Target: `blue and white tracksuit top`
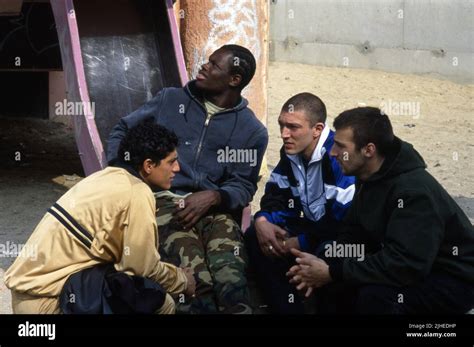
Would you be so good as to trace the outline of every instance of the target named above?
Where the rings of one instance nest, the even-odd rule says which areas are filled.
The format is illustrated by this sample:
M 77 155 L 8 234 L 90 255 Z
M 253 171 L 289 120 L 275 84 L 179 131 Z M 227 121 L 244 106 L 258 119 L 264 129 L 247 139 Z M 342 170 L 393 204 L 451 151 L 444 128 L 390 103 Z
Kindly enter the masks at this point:
M 346 212 L 350 206 L 354 195 L 355 187 L 355 178 L 351 176 L 344 176 L 338 162 L 329 153 L 334 142 L 334 133 L 327 125 L 323 131 L 306 169 L 300 155 L 287 155 L 282 147 L 280 151 L 280 161 L 273 171 L 265 189 L 265 193 L 261 200 L 261 209 L 254 217 L 265 216 L 268 221 L 282 227 L 298 238 L 301 249 L 307 251 L 313 250 L 321 241 L 337 239 L 337 231 Z M 295 230 L 295 225 L 301 230 Z

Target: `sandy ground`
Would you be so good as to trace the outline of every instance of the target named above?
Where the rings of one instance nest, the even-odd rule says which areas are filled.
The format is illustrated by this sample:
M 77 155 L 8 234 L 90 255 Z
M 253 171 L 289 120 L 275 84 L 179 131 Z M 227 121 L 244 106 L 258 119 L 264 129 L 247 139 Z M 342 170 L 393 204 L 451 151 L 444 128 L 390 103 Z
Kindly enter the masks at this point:
M 4 247 L 21 244 L 25 242 L 48 208 L 62 195 L 67 191 L 67 185 L 75 175 L 84 175 L 76 147 L 72 130 L 62 124 L 38 119 L 6 119 L 0 118 L 0 243 Z M 4 287 L 3 278 L 3 273 L 15 259 L 11 254 L 5 254 L 2 249 L 0 253 L 0 313 L 11 313 L 10 298 L 10 292 Z
M 379 107 L 383 101 L 392 106 L 392 110 L 397 111 L 395 104 L 402 102 L 418 103 L 420 113 L 408 112 L 404 115 L 392 115 L 391 118 L 396 135 L 413 144 L 425 159 L 429 170 L 458 202 L 474 223 L 474 143 L 473 108 L 474 86 L 457 84 L 447 81 L 420 76 L 395 74 L 376 71 L 329 68 L 287 63 L 270 63 L 268 100 L 269 102 L 268 123 L 270 142 L 266 157 L 269 171 L 277 164 L 281 144 L 277 119 L 282 104 L 292 95 L 305 91 L 315 93 L 325 102 L 329 116 L 328 122 L 331 126 L 334 117 L 342 111 L 362 104 Z M 20 119 L 0 119 L 0 235 L 0 243 L 24 243 L 47 209 L 67 190 L 67 186 L 75 181 L 73 175 L 83 175 L 71 129 L 61 124 L 42 120 Z M 0 254 L 0 313 L 11 312 L 9 291 L 3 286 L 3 272 L 15 259 L 7 254 Z M 257 211 L 266 177 L 259 183 L 259 189 L 252 204 L 252 212 Z M 17 150 L 23 156 L 20 161 L 14 161 Z
M 457 84 L 449 81 L 414 75 L 406 75 L 369 70 L 355 69 L 331 68 L 280 62 L 271 62 L 269 70 L 269 83 L 268 98 L 269 104 L 267 125 L 270 139 L 267 151 L 267 162 L 270 169 L 278 163 L 281 141 L 277 119 L 282 105 L 291 96 L 301 92 L 310 92 L 320 97 L 326 105 L 328 113 L 328 124 L 332 127 L 333 120 L 342 111 L 364 104 L 368 106 L 384 107 L 389 111 L 399 115 L 392 115 L 388 112 L 396 135 L 414 146 L 424 158 L 428 166 L 428 170 L 462 206 L 473 222 L 474 219 L 474 86 Z M 397 105 L 402 102 L 407 103 L 417 103 L 414 112 L 402 115 Z M 261 185 L 252 205 L 253 211 L 257 208 L 263 189 Z M 419 107 L 419 113 L 415 111 Z

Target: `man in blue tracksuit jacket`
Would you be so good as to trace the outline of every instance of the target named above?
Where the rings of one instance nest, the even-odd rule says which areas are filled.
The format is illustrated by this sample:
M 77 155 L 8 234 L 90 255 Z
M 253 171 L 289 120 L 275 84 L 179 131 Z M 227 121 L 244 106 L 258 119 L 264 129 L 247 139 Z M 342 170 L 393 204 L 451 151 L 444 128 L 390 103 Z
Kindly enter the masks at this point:
M 294 248 L 317 254 L 323 250 L 324 242 L 336 239 L 338 228 L 342 225 L 341 221 L 350 205 L 354 194 L 354 176 L 344 176 L 337 161 L 329 157 L 334 135 L 326 124 L 326 109 L 324 103 L 315 95 L 308 93 L 302 93 L 294 96 L 285 103 L 279 117 L 280 130 L 284 145 L 280 152 L 280 161 L 273 171 L 265 189 L 265 194 L 261 201 L 261 209 L 255 216 L 255 223 L 245 233 L 246 245 L 250 259 L 250 264 L 257 273 L 257 282 L 272 313 L 304 313 L 303 304 L 293 285 L 289 284 L 288 279 L 285 275 L 294 261 L 294 257 L 289 253 L 290 249 Z
M 243 253 L 243 241 L 239 226 L 232 217 L 240 214 L 242 209 L 251 201 L 256 191 L 258 175 L 268 140 L 267 130 L 247 106 L 249 102 L 241 96 L 241 90 L 252 80 L 256 67 L 255 59 L 250 51 L 238 45 L 225 45 L 210 55 L 208 63 L 204 64 L 196 77 L 183 88 L 165 88 L 154 98 L 135 112 L 121 119 L 112 131 L 108 141 L 108 161 L 112 162 L 116 160 L 118 144 L 129 129 L 142 120 L 149 118 L 175 132 L 180 140 L 178 151 L 181 170 L 176 176 L 171 188 L 172 195 L 161 191 L 157 199 L 159 229 L 161 244 L 160 251 L 165 259 L 178 265 L 192 267 L 197 275 L 196 297 L 189 302 L 178 301 L 177 311 L 196 313 L 231 312 L 248 311 L 249 302 Z

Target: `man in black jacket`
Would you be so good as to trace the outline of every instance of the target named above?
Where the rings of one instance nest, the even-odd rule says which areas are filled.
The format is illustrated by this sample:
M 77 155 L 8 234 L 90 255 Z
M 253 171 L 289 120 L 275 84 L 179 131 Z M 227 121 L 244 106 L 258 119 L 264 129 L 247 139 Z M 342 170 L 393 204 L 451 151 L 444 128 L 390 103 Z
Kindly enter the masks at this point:
M 411 145 L 395 137 L 389 119 L 378 108 L 366 107 L 344 111 L 333 121 L 336 132 L 331 154 L 339 161 L 345 175 L 353 175 L 357 177 L 355 194 L 352 205 L 345 218 L 346 227 L 334 244 L 325 246 L 325 260 L 292 249 L 299 264 L 291 268 L 288 274 L 299 289 L 305 289 L 308 296 L 316 288 L 323 287 L 317 291 L 319 313 L 351 312 L 380 314 L 385 313 L 464 313 L 474 306 L 474 229 L 466 215 L 437 181 L 425 170 L 426 166 L 422 158 Z

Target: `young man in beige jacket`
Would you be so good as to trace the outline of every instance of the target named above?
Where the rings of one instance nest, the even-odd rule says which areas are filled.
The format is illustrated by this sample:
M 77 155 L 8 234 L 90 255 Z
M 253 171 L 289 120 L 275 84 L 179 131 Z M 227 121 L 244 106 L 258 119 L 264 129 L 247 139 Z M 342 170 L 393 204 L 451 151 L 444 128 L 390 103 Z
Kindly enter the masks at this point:
M 22 252 L 5 274 L 5 283 L 12 292 L 13 312 L 18 314 L 41 313 L 60 313 L 59 297 L 66 281 L 73 274 L 100 264 L 114 264 L 116 270 L 132 275 L 141 276 L 159 283 L 167 292 L 164 303 L 157 313 L 174 313 L 175 307 L 171 294 L 194 294 L 195 284 L 192 272 L 161 261 L 158 251 L 158 239 L 155 200 L 152 189 L 169 189 L 173 178 L 179 170 L 176 149 L 178 140 L 175 134 L 156 124 L 140 124 L 130 131 L 121 143 L 119 152 L 122 159 L 116 167 L 110 167 L 90 175 L 72 188 L 51 207 L 40 222 L 25 245 L 24 250 L 35 249 L 33 253 Z

